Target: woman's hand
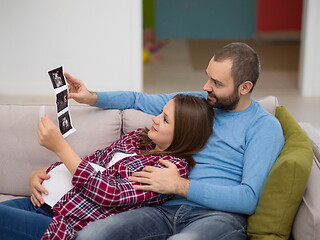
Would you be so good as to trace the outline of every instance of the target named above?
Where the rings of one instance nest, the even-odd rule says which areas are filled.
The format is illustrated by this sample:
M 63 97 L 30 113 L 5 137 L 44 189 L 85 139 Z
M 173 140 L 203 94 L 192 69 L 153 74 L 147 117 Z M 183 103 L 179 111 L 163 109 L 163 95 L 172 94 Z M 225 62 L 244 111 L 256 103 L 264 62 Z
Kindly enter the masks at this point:
M 61 150 L 62 150 L 66 143 L 66 142 L 62 135 L 58 129 L 55 125 L 46 114 L 45 116 L 41 118 L 41 120 L 38 125 L 38 141 L 40 145 L 56 153 L 56 154 Z
M 29 188 L 31 197 L 30 198 L 33 205 L 36 206 L 41 207 L 42 204 L 44 204 L 44 200 L 41 194 L 43 193 L 47 195 L 48 193 L 48 191 L 42 186 L 42 182 L 50 178 L 50 175 L 46 174 L 46 169 L 40 169 L 42 170 L 38 170 L 31 172 L 31 174 L 29 176 Z
M 38 140 L 40 145 L 54 152 L 66 166 L 72 175 L 73 175 L 78 167 L 82 160 L 74 151 L 64 138 L 58 129 L 55 125 L 49 118 L 46 114 L 41 120 L 38 126 Z

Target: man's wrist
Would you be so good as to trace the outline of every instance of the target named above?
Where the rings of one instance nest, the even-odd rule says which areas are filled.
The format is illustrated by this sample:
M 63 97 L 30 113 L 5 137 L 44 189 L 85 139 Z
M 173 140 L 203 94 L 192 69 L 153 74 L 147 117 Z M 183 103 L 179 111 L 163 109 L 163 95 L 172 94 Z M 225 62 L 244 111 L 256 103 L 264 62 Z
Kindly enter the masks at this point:
M 88 105 L 95 105 L 98 99 L 98 96 L 96 92 L 93 92 L 89 91 L 90 96 L 89 100 L 90 99 L 88 103 Z
M 189 184 L 190 186 L 190 180 L 183 178 L 180 177 L 178 183 L 176 185 L 176 189 L 174 193 L 174 194 L 187 198 L 188 194 Z

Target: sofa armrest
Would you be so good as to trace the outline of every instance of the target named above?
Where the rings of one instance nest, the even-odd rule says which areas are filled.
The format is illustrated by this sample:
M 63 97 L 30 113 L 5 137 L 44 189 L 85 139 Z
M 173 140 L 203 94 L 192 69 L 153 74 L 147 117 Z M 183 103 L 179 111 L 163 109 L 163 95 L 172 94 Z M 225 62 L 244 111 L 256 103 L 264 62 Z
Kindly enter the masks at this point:
M 320 240 L 320 190 L 319 186 L 320 180 L 320 137 L 315 129 L 308 123 L 300 123 L 300 125 L 307 134 L 311 141 L 314 154 L 313 164 L 312 167 L 308 182 L 307 187 L 305 192 L 294 222 L 292 233 L 295 240 Z

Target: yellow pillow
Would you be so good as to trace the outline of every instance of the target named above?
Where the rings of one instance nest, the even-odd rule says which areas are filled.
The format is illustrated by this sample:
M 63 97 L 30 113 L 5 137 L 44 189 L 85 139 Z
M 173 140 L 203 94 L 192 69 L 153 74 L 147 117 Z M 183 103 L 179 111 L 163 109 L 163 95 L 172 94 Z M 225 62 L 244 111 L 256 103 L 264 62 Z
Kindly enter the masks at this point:
M 289 239 L 295 215 L 297 211 L 306 187 L 312 164 L 313 156 L 312 146 L 309 139 L 300 126 L 290 114 L 285 107 L 277 107 L 275 115 L 281 124 L 285 139 L 285 144 L 279 156 L 271 170 L 265 184 L 256 210 L 254 214 L 248 218 L 248 224 L 247 233 L 251 240 L 278 240 Z

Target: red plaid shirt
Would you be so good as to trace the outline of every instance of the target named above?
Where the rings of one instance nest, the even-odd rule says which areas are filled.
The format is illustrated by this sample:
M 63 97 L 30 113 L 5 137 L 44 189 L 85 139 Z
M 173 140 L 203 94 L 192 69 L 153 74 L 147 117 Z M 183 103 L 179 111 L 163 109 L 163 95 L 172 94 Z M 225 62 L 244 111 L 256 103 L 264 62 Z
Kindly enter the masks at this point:
M 52 209 L 54 213 L 52 221 L 42 237 L 42 239 L 74 239 L 76 233 L 86 226 L 90 222 L 98 219 L 102 219 L 114 214 L 133 209 L 145 206 L 160 205 L 174 196 L 145 191 L 138 191 L 133 189 L 132 185 L 139 183 L 129 182 L 127 178 L 137 171 L 139 171 L 146 166 L 165 167 L 158 162 L 159 159 L 169 160 L 177 166 L 180 176 L 186 178 L 188 177 L 187 163 L 182 159 L 176 157 L 163 155 L 138 155 L 142 151 L 147 151 L 154 148 L 153 144 L 142 147 L 138 147 L 140 140 L 139 135 L 141 128 L 127 134 L 120 139 L 103 150 L 98 150 L 94 154 L 83 159 L 72 179 L 73 189 L 66 193 Z M 95 163 L 105 168 L 116 152 L 132 153 L 136 153 L 137 155 L 124 158 L 102 172 L 96 171 L 88 162 Z M 62 162 L 57 162 L 49 167 L 47 171 L 48 172 Z

